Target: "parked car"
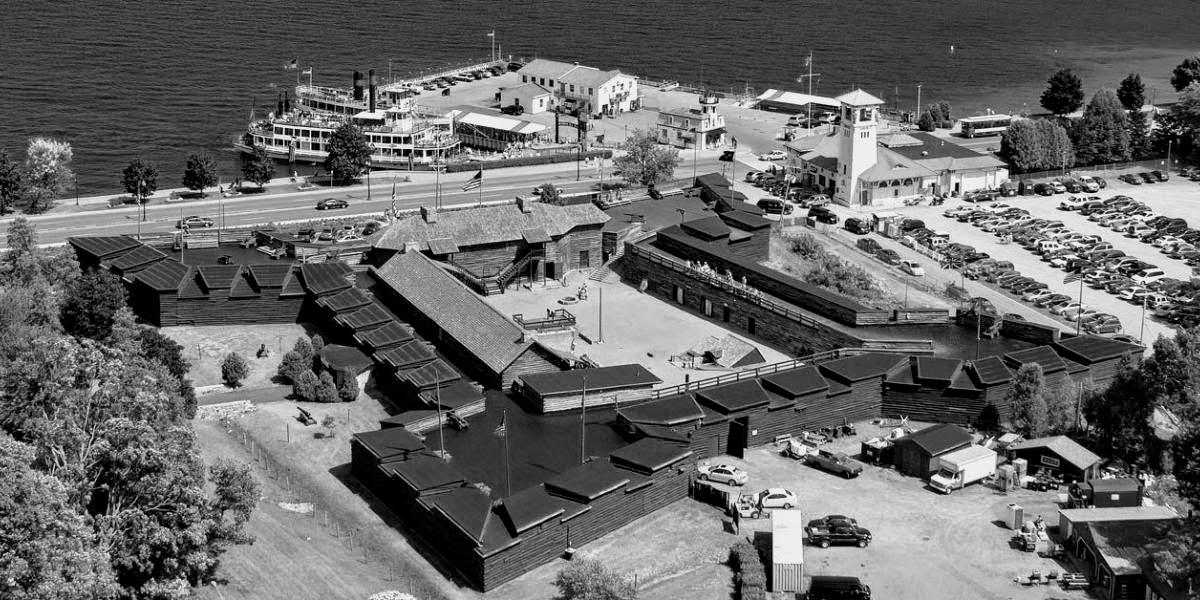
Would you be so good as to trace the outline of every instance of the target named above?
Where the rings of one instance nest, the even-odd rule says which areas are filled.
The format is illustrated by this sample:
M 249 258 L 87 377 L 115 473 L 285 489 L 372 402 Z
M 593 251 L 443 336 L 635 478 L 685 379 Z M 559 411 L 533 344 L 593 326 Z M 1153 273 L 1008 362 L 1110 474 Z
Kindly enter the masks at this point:
M 759 160 L 765 161 L 769 161 L 782 160 L 786 158 L 786 153 L 782 150 L 776 149 L 763 154 L 759 155 Z
M 1141 172 L 1137 174 L 1144 183 L 1152 184 L 1159 181 L 1156 177 L 1149 172 Z
M 831 527 L 809 527 L 807 532 L 810 543 L 824 549 L 834 544 L 845 545 L 855 545 L 861 548 L 867 547 L 873 538 L 869 530 L 860 527 L 839 525 Z
M 847 218 L 844 223 L 844 228 L 849 231 L 856 234 L 863 235 L 869 234 L 871 230 L 868 224 L 864 219 L 854 218 Z
M 847 479 L 858 476 L 863 470 L 863 465 L 842 453 L 835 453 L 820 449 L 818 452 L 809 454 L 805 459 L 807 464 L 834 474 L 840 475 Z
M 1034 191 L 1037 195 L 1046 196 L 1052 196 L 1055 192 L 1054 187 L 1048 183 L 1039 183 L 1034 186 Z
M 761 209 L 765 214 L 784 215 L 789 215 L 793 213 L 794 209 L 793 205 L 782 200 L 770 198 L 764 198 L 757 201 L 756 206 Z
M 807 216 L 821 223 L 832 224 L 837 224 L 839 219 L 832 211 L 824 207 L 813 207 L 809 209 Z
M 892 265 L 899 265 L 901 260 L 900 255 L 894 251 L 889 249 L 880 249 L 875 253 L 875 257 L 887 264 Z
M 706 463 L 698 465 L 697 469 L 698 475 L 701 480 L 705 480 L 737 486 L 741 486 L 746 484 L 748 480 L 748 473 L 741 469 L 735 466 L 723 464 L 712 465 Z
M 195 216 L 189 216 L 177 221 L 176 228 L 194 228 L 196 227 L 209 228 L 213 227 L 215 223 L 211 218 Z
M 316 206 L 316 210 L 322 210 L 343 209 L 348 208 L 349 204 L 347 200 L 331 198 L 327 198 L 318 202 Z
M 791 509 L 799 504 L 797 497 L 794 493 L 789 490 L 781 488 L 770 488 L 760 492 L 757 498 L 757 504 L 762 508 L 776 508 Z

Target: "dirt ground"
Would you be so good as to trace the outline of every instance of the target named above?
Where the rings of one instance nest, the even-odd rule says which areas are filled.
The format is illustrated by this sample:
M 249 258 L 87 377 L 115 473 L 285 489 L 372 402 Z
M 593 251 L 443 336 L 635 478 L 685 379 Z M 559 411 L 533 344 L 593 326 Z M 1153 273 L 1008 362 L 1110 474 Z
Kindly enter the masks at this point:
M 569 273 L 567 287 L 562 287 L 552 281 L 547 287 L 539 284 L 498 295 L 488 296 L 484 299 L 505 314 L 543 315 L 550 308 L 564 308 L 576 316 L 580 337 L 574 338 L 574 353 L 570 332 L 543 335 L 539 340 L 558 351 L 587 356 L 604 366 L 639 363 L 663 380 L 665 386 L 681 384 L 689 375 L 692 380 L 716 376 L 727 371 L 686 369 L 669 362 L 670 357 L 684 352 L 708 336 L 722 337 L 731 334 L 758 347 L 768 364 L 789 359 L 786 354 L 765 344 L 754 342 L 713 322 L 681 310 L 659 298 L 639 292 L 636 288 L 619 282 L 616 273 L 610 275 L 610 283 L 589 282 L 583 273 Z M 574 295 L 585 280 L 588 286 L 588 300 L 565 307 L 557 303 L 560 298 Z M 603 343 L 589 343 L 600 340 L 600 300 L 603 296 Z
M 723 456 L 719 461 L 740 465 L 752 474 L 748 490 L 785 486 L 797 494 L 806 520 L 828 514 L 851 515 L 874 534 L 874 541 L 866 550 L 853 547 L 805 548 L 805 575 L 855 575 L 866 581 L 877 598 L 919 598 L 923 600 L 1087 598 L 1085 591 L 1065 592 L 1057 586 L 1023 587 L 1012 580 L 1033 570 L 1066 572 L 1077 568 L 1009 547 L 1011 532 L 1002 525 L 1009 503 L 1020 503 L 1030 519 L 1040 514 L 1052 525 L 1058 522 L 1053 492 L 1039 493 L 1026 490 L 1006 494 L 977 483 L 946 497 L 928 489 L 925 483 L 891 469 L 869 466 L 859 478 L 847 481 L 780 456 L 774 448 L 766 447 L 748 451 L 745 461 Z M 583 555 L 599 559 L 615 568 L 638 577 L 641 597 L 650 599 L 685 598 L 700 600 L 728 600 L 732 591 L 732 571 L 724 564 L 729 546 L 737 540 L 722 510 L 688 499 L 678 502 L 582 548 Z M 557 560 L 497 589 L 488 596 L 505 599 L 552 597 L 552 577 L 566 563 Z M 857 454 L 860 441 L 884 431 L 871 423 L 861 423 L 859 437 L 837 440 L 829 446 Z M 743 521 L 741 536 L 754 540 L 755 532 L 770 532 L 770 520 Z
M 319 424 L 328 415 L 335 417 L 334 438 L 317 438 L 315 433 L 327 431 L 319 425 L 305 427 L 296 420 L 296 403 L 288 401 L 259 404 L 256 411 L 236 419 L 235 426 L 244 429 L 259 454 L 265 451 L 270 460 L 255 463 L 256 473 L 265 486 L 263 501 L 253 519 L 250 530 L 259 538 L 255 545 L 235 548 L 226 557 L 220 575 L 230 581 L 220 597 L 254 599 L 363 598 L 388 588 L 407 591 L 408 579 L 402 576 L 406 567 L 418 574 L 417 586 L 431 586 L 450 599 L 477 599 L 482 595 L 445 578 L 394 526 L 398 518 L 379 504 L 349 476 L 350 449 L 348 441 L 352 432 L 378 429 L 378 420 L 388 415 L 377 402 L 364 396 L 355 402 L 324 405 L 309 403 L 304 404 Z M 203 449 L 208 455 L 250 458 L 237 435 L 230 436 L 218 422 L 195 421 Z M 298 514 L 281 509 L 278 502 L 313 503 L 316 516 Z
M 249 377 L 243 383 L 243 389 L 253 389 L 269 387 L 284 352 L 290 349 L 298 337 L 306 333 L 302 324 L 272 324 L 265 325 L 207 326 L 179 326 L 162 328 L 161 332 L 184 347 L 184 356 L 191 365 L 189 374 L 198 393 L 226 391 L 221 378 L 220 363 L 229 352 L 237 352 L 245 358 L 251 367 Z M 261 359 L 255 356 L 261 344 L 266 344 L 271 355 Z

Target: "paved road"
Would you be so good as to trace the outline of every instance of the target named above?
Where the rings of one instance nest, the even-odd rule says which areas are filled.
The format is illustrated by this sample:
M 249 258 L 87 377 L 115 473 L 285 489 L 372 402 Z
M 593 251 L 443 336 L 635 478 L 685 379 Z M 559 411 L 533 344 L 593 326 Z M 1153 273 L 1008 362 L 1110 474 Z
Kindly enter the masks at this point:
M 207 216 L 219 221 L 223 217 L 224 227 L 235 227 L 312 218 L 378 215 L 390 205 L 391 182 L 373 182 L 369 201 L 365 185 L 300 192 L 295 191 L 260 196 L 248 195 L 222 200 L 215 193 L 202 200 L 150 203 L 145 206 L 145 220 L 140 223 L 141 232 L 173 231 L 176 223 L 182 216 Z M 42 215 L 31 218 L 37 227 L 39 244 L 63 243 L 67 237 L 79 235 L 135 235 L 139 232 L 138 208 L 133 206 L 113 208 L 94 203 L 90 206 L 85 204 L 78 212 Z M 581 170 L 578 182 L 573 163 L 538 169 L 515 169 L 505 173 L 485 174 L 482 201 L 512 200 L 516 195 L 527 193 L 541 183 L 553 182 L 567 193 L 591 190 L 599 181 L 594 168 Z M 432 174 L 420 174 L 411 181 L 397 184 L 397 208 L 410 209 L 433 204 L 437 183 Z M 463 192 L 460 188 L 473 173 L 458 173 L 441 177 L 441 205 L 448 206 L 478 202 L 481 198 L 479 189 Z M 344 198 L 350 201 L 349 210 L 317 211 L 314 206 L 323 198 Z M 709 156 L 700 155 L 695 165 L 699 173 L 721 171 L 715 153 Z M 692 169 L 692 160 L 681 160 L 676 176 L 690 177 Z M 0 245 L 3 240 L 12 217 L 0 221 Z

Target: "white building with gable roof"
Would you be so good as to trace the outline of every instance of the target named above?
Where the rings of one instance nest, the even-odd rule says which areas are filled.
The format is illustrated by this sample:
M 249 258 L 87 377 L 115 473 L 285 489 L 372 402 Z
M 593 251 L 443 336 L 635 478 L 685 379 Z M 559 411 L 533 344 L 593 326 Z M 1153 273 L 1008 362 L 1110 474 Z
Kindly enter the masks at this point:
M 592 67 L 582 66 L 577 63 L 568 63 L 544 59 L 535 59 L 518 70 L 522 83 L 534 83 L 550 91 L 553 95 L 558 105 L 568 110 L 579 109 L 592 116 L 614 116 L 623 112 L 640 108 L 637 77 L 625 74 L 617 70 L 605 71 Z

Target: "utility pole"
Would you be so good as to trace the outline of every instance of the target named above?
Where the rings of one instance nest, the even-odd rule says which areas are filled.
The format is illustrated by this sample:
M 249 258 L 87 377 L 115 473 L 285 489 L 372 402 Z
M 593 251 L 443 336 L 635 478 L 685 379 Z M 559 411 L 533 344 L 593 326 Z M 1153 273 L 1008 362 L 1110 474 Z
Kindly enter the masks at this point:
M 919 81 L 916 85 L 917 91 L 917 98 L 914 116 L 914 120 L 919 120 L 920 116 L 921 94 L 923 84 Z
M 806 77 L 808 81 L 808 93 L 809 97 L 808 102 L 808 128 L 811 129 L 813 125 L 812 120 L 812 109 L 813 105 L 812 96 L 812 83 L 813 77 L 820 76 L 821 74 L 812 72 L 812 53 L 811 49 L 806 60 L 806 65 L 808 69 L 807 75 L 800 75 L 797 79 L 797 81 L 802 83 Z

